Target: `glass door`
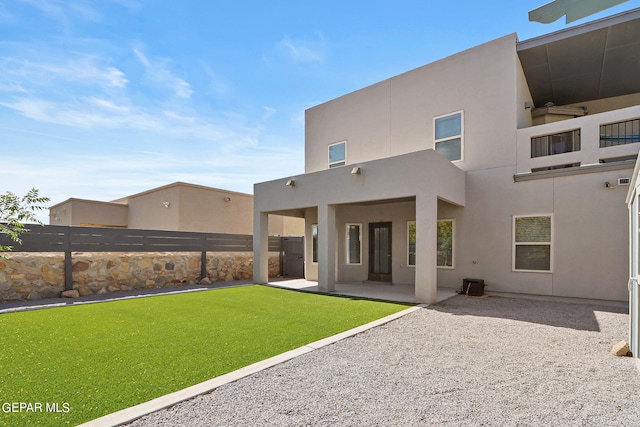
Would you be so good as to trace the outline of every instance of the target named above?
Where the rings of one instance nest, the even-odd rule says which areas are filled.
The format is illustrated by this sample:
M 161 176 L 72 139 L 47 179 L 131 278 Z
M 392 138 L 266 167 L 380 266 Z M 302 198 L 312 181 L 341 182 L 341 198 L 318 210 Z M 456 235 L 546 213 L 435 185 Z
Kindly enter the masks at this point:
M 392 226 L 391 222 L 384 222 L 380 223 L 373 223 L 369 224 L 369 280 L 373 281 L 392 282 Z

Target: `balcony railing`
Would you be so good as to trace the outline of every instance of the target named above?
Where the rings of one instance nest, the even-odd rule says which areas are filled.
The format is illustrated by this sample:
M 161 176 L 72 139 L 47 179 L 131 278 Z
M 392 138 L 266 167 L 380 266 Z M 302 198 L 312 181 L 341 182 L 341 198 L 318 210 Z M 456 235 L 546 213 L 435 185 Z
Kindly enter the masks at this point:
M 623 167 L 628 168 L 640 150 L 640 105 L 639 105 L 544 124 L 517 129 L 517 160 L 516 175 L 533 174 L 544 176 L 564 170 L 567 174 L 587 171 Z
M 602 125 L 600 127 L 600 148 L 627 144 L 631 143 L 640 142 L 640 119 L 634 119 L 620 122 Z

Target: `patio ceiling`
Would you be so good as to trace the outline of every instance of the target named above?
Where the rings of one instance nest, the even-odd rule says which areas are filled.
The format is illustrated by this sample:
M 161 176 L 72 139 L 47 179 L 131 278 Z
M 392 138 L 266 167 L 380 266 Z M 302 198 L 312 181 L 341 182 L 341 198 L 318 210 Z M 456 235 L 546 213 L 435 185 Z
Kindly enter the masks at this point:
M 634 10 L 537 38 L 519 42 L 517 46 L 517 51 L 536 107 L 544 106 L 547 102 L 552 102 L 556 105 L 565 105 L 635 93 L 640 93 L 640 18 L 640 8 Z

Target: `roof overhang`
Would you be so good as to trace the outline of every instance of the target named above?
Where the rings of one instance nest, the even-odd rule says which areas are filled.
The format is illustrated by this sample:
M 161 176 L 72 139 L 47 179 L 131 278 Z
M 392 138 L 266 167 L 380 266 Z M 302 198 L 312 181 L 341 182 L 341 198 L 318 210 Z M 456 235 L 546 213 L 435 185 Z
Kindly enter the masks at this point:
M 635 93 L 640 93 L 640 24 L 640 8 L 533 39 L 517 42 L 517 50 L 535 106 L 539 107 L 551 102 L 557 105 L 565 105 Z

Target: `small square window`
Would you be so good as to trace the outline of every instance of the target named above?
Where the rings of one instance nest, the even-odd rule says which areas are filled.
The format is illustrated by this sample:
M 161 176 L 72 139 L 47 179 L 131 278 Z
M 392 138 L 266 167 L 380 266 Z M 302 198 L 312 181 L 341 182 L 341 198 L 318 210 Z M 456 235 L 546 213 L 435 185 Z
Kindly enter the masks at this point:
M 463 116 L 462 112 L 434 118 L 434 142 L 435 150 L 451 161 L 461 160 L 463 152 Z
M 332 144 L 328 146 L 328 158 L 329 168 L 344 166 L 346 163 L 346 140 L 338 143 Z

